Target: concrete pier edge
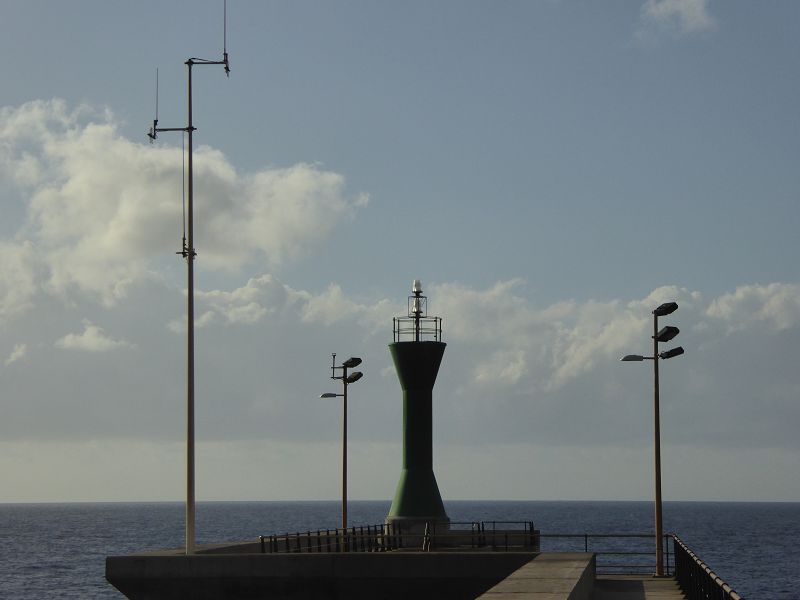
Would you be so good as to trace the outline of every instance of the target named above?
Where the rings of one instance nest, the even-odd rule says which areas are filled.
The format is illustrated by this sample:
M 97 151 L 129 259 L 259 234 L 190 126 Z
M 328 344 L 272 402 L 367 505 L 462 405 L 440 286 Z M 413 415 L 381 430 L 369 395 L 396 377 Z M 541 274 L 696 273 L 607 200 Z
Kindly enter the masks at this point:
M 215 598 L 304 598 L 309 600 L 342 598 L 355 599 L 371 599 L 496 598 L 512 593 L 547 593 L 546 597 L 568 600 L 589 600 L 595 576 L 595 555 L 579 553 L 485 552 L 422 552 L 283 554 L 253 554 L 251 542 L 244 549 L 246 553 L 234 553 L 235 544 L 216 552 L 187 555 L 174 551 L 125 556 L 109 556 L 106 562 L 106 579 L 128 597 L 135 600 L 168 600 L 191 597 L 200 600 Z

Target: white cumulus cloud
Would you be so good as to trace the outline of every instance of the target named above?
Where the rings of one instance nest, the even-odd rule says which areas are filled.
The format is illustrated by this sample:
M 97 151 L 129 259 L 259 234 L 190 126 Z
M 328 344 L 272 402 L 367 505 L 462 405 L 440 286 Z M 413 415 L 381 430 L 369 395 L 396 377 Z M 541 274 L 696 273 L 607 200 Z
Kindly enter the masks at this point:
M 205 321 L 202 326 L 213 321 L 213 315 L 220 315 L 227 323 L 252 324 L 257 323 L 267 316 L 278 314 L 290 308 L 298 302 L 304 301 L 309 295 L 303 292 L 298 292 L 282 283 L 268 273 L 258 277 L 252 278 L 243 286 L 230 291 L 217 290 L 207 291 L 197 291 L 196 296 L 198 304 L 206 310 L 203 315 Z
M 5 365 L 8 366 L 17 361 L 23 358 L 27 353 L 27 345 L 23 343 L 19 344 L 16 344 L 13 349 L 9 356 L 5 361 Z
M 647 0 L 641 8 L 641 19 L 643 27 L 658 30 L 668 30 L 682 34 L 691 34 L 709 30 L 715 28 L 715 22 L 708 9 L 709 0 Z M 645 29 L 640 29 L 639 34 L 640 38 L 644 35 Z
M 61 100 L 33 102 L 0 110 L 0 179 L 26 203 L 27 218 L 12 242 L 3 242 L 4 263 L 0 270 L 0 317 L 25 308 L 34 294 L 43 290 L 63 296 L 85 293 L 109 306 L 126 296 L 131 286 L 144 279 L 158 278 L 157 259 L 172 255 L 178 248 L 182 230 L 181 184 L 182 160 L 180 148 L 144 145 L 127 139 L 119 134 L 113 114 L 82 107 L 71 109 Z M 261 259 L 275 265 L 298 256 L 325 237 L 337 224 L 368 202 L 367 195 L 346 196 L 344 176 L 306 163 L 239 174 L 222 153 L 206 146 L 195 150 L 195 207 L 204 217 L 195 221 L 195 245 L 204 268 L 236 269 Z M 240 319 L 254 318 L 245 310 Z
M 55 342 L 55 346 L 62 349 L 71 350 L 78 350 L 90 352 L 105 352 L 122 348 L 130 348 L 134 346 L 127 341 L 115 339 L 108 335 L 101 327 L 97 326 L 86 320 L 84 323 L 84 331 L 79 334 L 71 333 L 59 339 Z
M 222 322 L 232 324 L 255 324 L 267 318 L 292 316 L 307 324 L 318 324 L 329 326 L 338 323 L 356 320 L 366 325 L 369 330 L 391 323 L 392 316 L 400 311 L 399 307 L 384 299 L 368 304 L 356 302 L 347 296 L 338 284 L 332 284 L 319 294 L 301 290 L 296 290 L 280 281 L 269 273 L 249 279 L 244 286 L 228 291 L 222 290 L 196 291 L 196 302 L 202 312 L 194 324 L 199 327 L 215 322 L 219 316 Z M 169 328 L 176 332 L 185 332 L 185 323 L 178 319 L 169 323 Z
M 44 275 L 42 265 L 32 242 L 0 241 L 0 255 L 2 259 L 0 263 L 0 323 L 32 307 L 36 295 L 41 286 Z
M 800 321 L 800 284 L 773 283 L 768 285 L 752 285 L 739 287 L 734 292 L 723 295 L 711 302 L 706 312 L 708 316 L 726 323 L 730 331 L 744 329 L 756 323 L 763 323 L 777 330 L 785 330 L 797 326 Z

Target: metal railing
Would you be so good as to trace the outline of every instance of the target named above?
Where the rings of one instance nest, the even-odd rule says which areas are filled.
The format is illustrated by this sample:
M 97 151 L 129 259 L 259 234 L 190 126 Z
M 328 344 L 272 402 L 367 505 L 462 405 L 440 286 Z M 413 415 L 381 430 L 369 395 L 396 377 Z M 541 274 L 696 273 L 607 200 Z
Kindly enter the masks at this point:
M 279 535 L 259 536 L 261 553 L 302 553 L 325 552 L 329 553 L 350 552 L 376 552 L 392 550 L 402 546 L 402 537 L 399 531 L 392 527 L 384 525 L 356 526 L 346 529 L 342 528 L 290 533 Z
M 394 342 L 402 341 L 404 337 L 409 337 L 413 340 L 415 338 L 417 330 L 417 320 L 413 317 L 393 317 L 393 324 Z M 436 341 L 442 341 L 442 317 L 429 317 L 425 316 L 418 319 L 419 325 L 419 340 L 426 336 Z
M 689 600 L 743 600 L 741 596 L 736 592 L 713 571 L 676 536 L 672 535 L 674 546 L 675 563 L 676 567 L 675 572 L 677 582 L 683 592 Z
M 652 574 L 655 567 L 655 552 L 652 533 L 541 533 L 535 529 L 532 521 L 466 521 L 451 522 L 445 531 L 437 531 L 434 523 L 426 524 L 424 532 L 408 532 L 393 524 L 355 526 L 345 529 L 329 529 L 264 536 L 259 536 L 261 553 L 330 553 L 412 551 L 440 551 L 477 550 L 507 552 L 576 552 L 593 553 L 596 557 L 597 574 Z M 674 534 L 665 534 L 663 538 L 664 573 L 675 577 L 683 593 L 691 600 L 743 600 L 741 596 L 736 592 L 715 573 Z
M 365 525 L 346 528 L 310 530 L 301 532 L 259 536 L 261 553 L 299 553 L 382 552 L 400 550 L 419 550 L 488 549 L 492 551 L 538 551 L 538 533 L 535 529 L 532 521 L 507 521 L 471 522 L 451 522 L 447 530 L 438 532 L 434 523 L 427 523 L 423 532 L 409 532 L 394 524 Z M 498 529 L 497 525 L 503 525 L 504 529 Z
M 435 545 L 442 547 L 457 547 L 486 548 L 495 551 L 528 550 L 539 551 L 539 532 L 535 529 L 533 521 L 476 521 L 474 522 L 450 522 L 448 531 L 441 533 L 437 533 L 434 528 Z M 468 531 L 465 526 L 471 527 Z
M 655 549 L 652 542 L 654 537 L 652 533 L 581 533 L 542 533 L 538 535 L 542 540 L 542 551 L 559 552 L 577 552 L 592 553 L 596 555 L 596 568 L 598 574 L 637 574 L 652 573 L 655 565 Z M 669 551 L 669 535 L 665 535 L 663 541 L 664 547 L 665 573 L 671 575 L 673 571 L 673 563 Z M 644 559 L 650 557 L 649 562 Z

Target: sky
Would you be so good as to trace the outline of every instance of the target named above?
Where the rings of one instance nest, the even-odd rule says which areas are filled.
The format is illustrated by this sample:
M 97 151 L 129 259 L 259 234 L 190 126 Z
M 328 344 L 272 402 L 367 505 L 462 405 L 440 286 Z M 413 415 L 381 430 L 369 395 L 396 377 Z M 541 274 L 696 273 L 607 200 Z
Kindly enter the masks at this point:
M 795 351 L 800 341 L 800 146 L 799 3 L 701 0 L 378 2 L 365 0 L 269 2 L 230 0 L 228 10 L 229 79 L 220 66 L 195 66 L 193 73 L 195 163 L 197 500 L 338 499 L 340 491 L 341 401 L 318 397 L 340 388 L 330 377 L 331 354 L 363 357 L 363 378 L 349 391 L 349 493 L 353 499 L 390 499 L 401 469 L 402 395 L 388 350 L 394 316 L 405 315 L 413 278 L 421 279 L 431 315 L 441 316 L 447 348 L 433 396 L 434 468 L 443 499 L 649 500 L 653 493 L 653 363 L 620 363 L 620 355 L 652 353 L 652 309 L 671 300 L 681 307 L 660 323 L 678 326 L 685 355 L 661 363 L 661 428 L 664 500 L 800 501 L 800 376 Z M 151 145 L 145 135 L 155 116 L 157 68 L 159 127 L 186 127 L 186 58 L 221 59 L 223 39 L 221 0 L 119 2 L 30 0 L 0 7 L 0 51 L 4 57 L 0 108 L 0 502 L 181 500 L 184 496 L 186 267 L 180 255 L 184 156 L 181 133 L 164 133 Z

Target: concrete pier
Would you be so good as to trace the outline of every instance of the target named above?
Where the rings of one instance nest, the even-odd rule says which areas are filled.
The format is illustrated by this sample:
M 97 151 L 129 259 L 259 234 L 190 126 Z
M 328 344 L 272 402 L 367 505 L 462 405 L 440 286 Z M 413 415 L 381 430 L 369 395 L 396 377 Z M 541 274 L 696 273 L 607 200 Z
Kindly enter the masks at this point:
M 375 553 L 260 554 L 254 544 L 218 546 L 209 552 L 186 555 L 177 550 L 138 555 L 107 557 L 105 578 L 130 599 L 143 600 L 190 598 L 198 600 L 228 598 L 245 599 L 268 598 L 323 600 L 343 598 L 354 599 L 414 600 L 491 598 L 590 600 L 595 576 L 595 555 L 580 553 L 481 552 L 438 552 L 399 551 Z
M 542 553 L 522 566 L 478 598 L 482 600 L 520 600 L 524 599 L 547 600 L 591 600 L 595 581 L 595 558 L 593 554 L 575 553 Z

